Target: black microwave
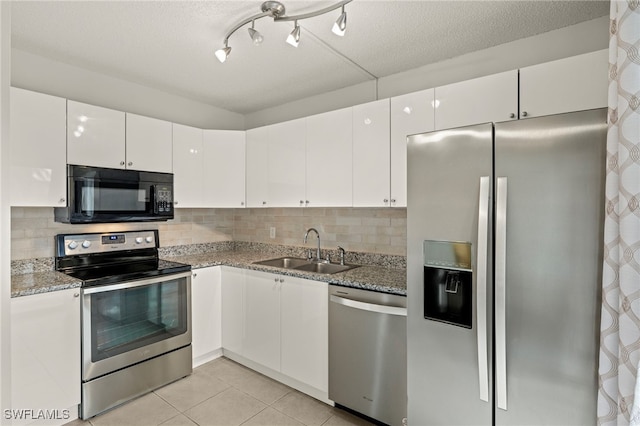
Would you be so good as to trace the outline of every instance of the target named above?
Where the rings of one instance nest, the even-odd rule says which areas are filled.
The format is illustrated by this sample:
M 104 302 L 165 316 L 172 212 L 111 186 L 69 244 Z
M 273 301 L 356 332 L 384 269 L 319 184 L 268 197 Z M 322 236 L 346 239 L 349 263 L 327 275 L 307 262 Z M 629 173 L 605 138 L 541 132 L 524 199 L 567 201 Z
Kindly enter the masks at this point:
M 75 165 L 67 165 L 68 176 L 67 189 L 67 207 L 55 208 L 55 221 L 74 224 L 126 222 L 164 221 L 174 218 L 173 199 L 173 174 L 165 173 L 103 168 Z

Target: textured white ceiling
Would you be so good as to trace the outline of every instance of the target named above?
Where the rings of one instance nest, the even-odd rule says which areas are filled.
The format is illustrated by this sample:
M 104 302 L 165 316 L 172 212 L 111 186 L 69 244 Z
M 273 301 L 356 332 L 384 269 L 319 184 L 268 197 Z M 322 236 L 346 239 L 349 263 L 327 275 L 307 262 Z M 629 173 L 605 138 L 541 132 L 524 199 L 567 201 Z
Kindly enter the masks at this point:
M 273 22 L 269 17 L 256 21 L 255 27 L 264 35 L 264 43 L 258 47 L 252 44 L 245 28 L 238 30 L 228 41 L 233 50 L 226 63 L 220 64 L 212 53 L 221 46 L 225 35 L 238 21 L 260 12 L 261 1 L 157 1 L 17 1 L 12 5 L 12 45 L 19 49 L 200 101 L 232 111 L 245 114 L 317 94 L 385 76 L 467 53 L 596 18 L 609 13 L 608 1 L 410 1 L 356 0 L 346 6 L 348 25 L 345 37 L 338 37 L 329 31 L 340 10 L 300 22 L 302 29 L 301 42 L 297 49 L 283 42 L 294 25 L 290 22 Z M 304 13 L 335 3 L 330 1 L 309 1 L 283 0 L 289 15 Z

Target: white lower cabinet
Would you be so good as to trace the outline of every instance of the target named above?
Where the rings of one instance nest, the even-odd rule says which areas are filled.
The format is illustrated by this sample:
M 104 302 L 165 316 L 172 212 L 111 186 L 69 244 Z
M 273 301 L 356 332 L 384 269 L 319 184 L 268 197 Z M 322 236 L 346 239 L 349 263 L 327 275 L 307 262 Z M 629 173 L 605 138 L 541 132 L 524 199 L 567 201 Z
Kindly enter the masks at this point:
M 327 284 L 304 279 L 289 277 L 284 277 L 280 292 L 281 372 L 313 387 L 328 393 L 328 293 Z
M 222 276 L 222 344 L 225 355 L 299 390 L 322 400 L 327 400 L 328 384 L 328 317 L 327 284 L 294 277 L 257 271 L 223 267 Z
M 12 361 L 11 382 L 11 410 L 32 410 L 34 417 L 42 410 L 52 417 L 52 422 L 46 424 L 63 424 L 78 417 L 77 406 L 80 402 L 81 375 L 80 344 L 80 304 L 79 288 L 13 298 L 11 300 L 11 357 Z M 42 420 L 31 420 L 27 417 L 22 421 L 16 421 L 12 424 L 27 424 L 34 421 L 42 424 Z
M 192 347 L 193 367 L 198 366 L 220 356 L 222 352 L 221 327 L 222 320 L 221 307 L 222 292 L 221 279 L 221 266 L 193 270 L 191 291 L 192 305 Z

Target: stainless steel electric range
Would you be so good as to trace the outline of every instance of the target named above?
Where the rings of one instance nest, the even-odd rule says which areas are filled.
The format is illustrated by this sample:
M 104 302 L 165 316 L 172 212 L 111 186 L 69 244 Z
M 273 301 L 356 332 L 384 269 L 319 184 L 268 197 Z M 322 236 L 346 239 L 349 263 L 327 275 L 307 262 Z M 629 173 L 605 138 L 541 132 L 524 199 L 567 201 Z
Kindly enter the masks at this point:
M 81 319 L 82 323 L 82 397 L 79 417 L 86 419 L 166 384 L 192 373 L 191 327 L 191 265 L 160 260 L 158 254 L 158 230 L 138 231 L 80 234 L 61 234 L 56 236 L 56 269 L 82 281 L 81 293 L 82 297 Z

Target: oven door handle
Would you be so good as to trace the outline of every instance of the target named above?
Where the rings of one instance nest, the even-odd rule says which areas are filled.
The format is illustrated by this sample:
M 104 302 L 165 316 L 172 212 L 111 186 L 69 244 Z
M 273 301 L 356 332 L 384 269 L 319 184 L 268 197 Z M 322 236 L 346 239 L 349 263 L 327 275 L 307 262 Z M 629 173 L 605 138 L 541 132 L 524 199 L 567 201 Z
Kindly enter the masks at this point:
M 86 295 L 105 292 L 132 288 L 159 283 L 176 279 L 186 278 L 190 278 L 193 272 L 189 271 L 175 274 L 158 275 L 154 277 L 138 280 L 134 280 L 111 285 L 87 287 L 82 289 L 83 294 Z

